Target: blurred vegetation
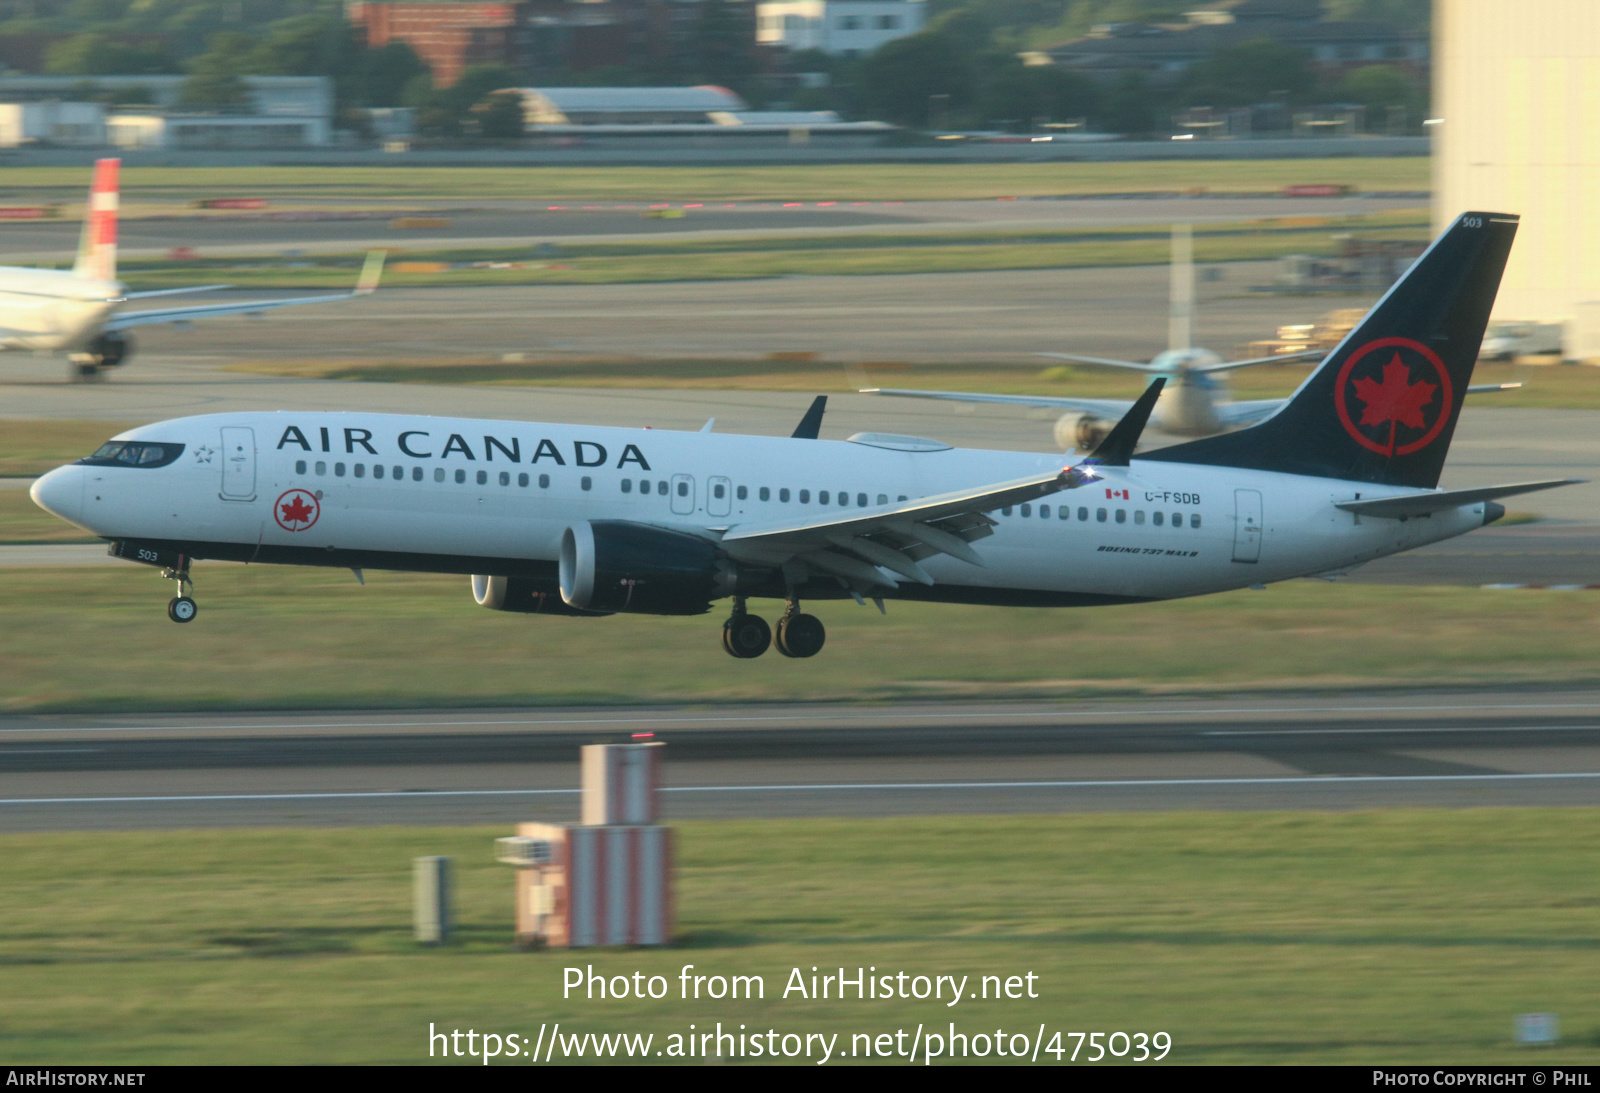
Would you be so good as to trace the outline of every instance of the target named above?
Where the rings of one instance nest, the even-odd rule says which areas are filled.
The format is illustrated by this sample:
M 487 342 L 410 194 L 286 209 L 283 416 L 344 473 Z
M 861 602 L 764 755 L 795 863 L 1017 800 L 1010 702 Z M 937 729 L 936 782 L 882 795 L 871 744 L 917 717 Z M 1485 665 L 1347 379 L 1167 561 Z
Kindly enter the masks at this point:
M 678 49 L 647 66 L 538 74 L 544 85 L 718 84 L 732 88 L 759 107 L 778 96 L 797 109 L 835 109 L 848 116 L 880 118 L 913 128 L 1027 130 L 1039 121 L 1068 122 L 1084 119 L 1102 131 L 1141 134 L 1164 130 L 1167 115 L 1184 107 L 1345 102 L 1368 106 L 1370 126 L 1389 117 L 1386 107 L 1405 108 L 1408 126 L 1420 124 L 1427 93 L 1399 69 L 1378 64 L 1338 84 L 1318 84 L 1303 53 L 1262 40 L 1222 50 L 1173 85 L 1156 85 L 1131 74 L 1105 85 L 1052 66 L 1026 67 L 1018 55 L 1082 36 L 1098 23 L 1183 23 L 1186 6 L 1167 0 L 934 0 L 927 30 L 891 42 L 868 57 L 846 59 L 809 51 L 778 57 L 775 72 L 763 72 L 748 44 L 754 34 L 750 7 L 704 0 Z M 435 87 L 427 68 L 409 47 L 398 43 L 369 51 L 350 28 L 336 0 L 0 0 L 0 34 L 70 35 L 47 48 L 48 71 L 89 77 L 127 73 L 190 73 L 183 105 L 196 109 L 239 110 L 246 105 L 236 78 L 249 75 L 325 75 L 334 78 L 342 124 L 362 129 L 359 107 L 413 106 L 425 138 L 441 141 L 505 141 L 522 135 L 509 107 L 492 112 L 491 92 L 528 83 L 529 74 L 481 65 L 448 89 Z M 1428 27 L 1429 0 L 1323 0 L 1327 18 L 1386 21 L 1412 31 Z M 825 74 L 827 86 L 795 86 L 798 73 Z
M 538 1037 L 541 1026 L 560 1022 L 562 1033 L 648 1032 L 661 1039 L 696 1025 L 836 1033 L 846 1054 L 853 1034 L 956 1023 L 958 1032 L 1059 1030 L 1070 1055 L 1073 1031 L 1169 1032 L 1173 1064 L 1529 1064 L 1530 1049 L 1511 1042 L 1514 1013 L 1559 1012 L 1563 1042 L 1537 1052 L 1540 1065 L 1591 1065 L 1600 1059 L 1594 907 L 1600 902 L 1600 811 L 1593 808 L 1141 813 L 676 822 L 677 943 L 665 949 L 517 952 L 512 949 L 512 870 L 491 860 L 491 841 L 531 815 L 575 816 L 571 798 L 552 809 L 510 799 L 495 826 L 73 832 L 0 835 L 0 963 L 8 981 L 0 1006 L 8 1054 L 36 1065 L 426 1063 L 429 1025 Z M 959 1003 L 782 999 L 790 969 L 818 966 L 916 974 L 1036 975 L 1037 999 Z M 411 858 L 451 856 L 457 934 L 451 945 L 425 950 L 411 941 Z M 663 975 L 674 987 L 667 1001 L 563 999 L 562 968 L 576 964 L 602 975 Z M 763 976 L 763 1000 L 685 1003 L 675 998 L 682 964 L 704 974 Z
M 0 711 L 480 706 L 729 701 L 800 701 L 1196 693 L 1230 690 L 1413 687 L 1420 678 L 1438 687 L 1600 682 L 1600 597 L 1584 592 L 1491 590 L 1297 581 L 1187 600 L 1087 609 L 1016 609 L 889 601 L 887 617 L 847 601 L 806 601 L 828 628 L 828 645 L 816 660 L 735 661 L 719 647 L 724 607 L 699 617 L 550 618 L 487 611 L 473 603 L 467 577 L 368 571 L 364 588 L 345 570 L 199 562 L 194 570 L 201 612 L 195 624 L 175 627 L 164 614 L 172 586 L 150 567 L 107 561 L 103 567 L 7 568 L 0 589 Z M 120 635 L 116 658 L 83 657 L 108 634 Z M 174 689 L 169 670 L 173 663 L 205 663 Z M 782 604 L 752 600 L 751 609 L 774 619 Z

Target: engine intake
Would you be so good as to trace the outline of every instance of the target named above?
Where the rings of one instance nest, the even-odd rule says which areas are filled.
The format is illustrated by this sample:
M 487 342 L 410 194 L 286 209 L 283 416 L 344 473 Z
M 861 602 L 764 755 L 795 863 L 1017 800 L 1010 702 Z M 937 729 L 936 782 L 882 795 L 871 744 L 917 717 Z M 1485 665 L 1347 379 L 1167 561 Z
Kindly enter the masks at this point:
M 1054 437 L 1059 447 L 1064 451 L 1075 449 L 1083 453 L 1092 452 L 1109 434 L 1115 423 L 1090 413 L 1069 413 L 1059 418 L 1054 427 Z
M 679 615 L 701 614 L 709 610 L 712 598 L 732 592 L 735 573 L 713 542 L 685 533 L 624 521 L 584 521 L 568 527 L 563 534 L 558 566 L 560 595 L 569 607 L 592 611 Z

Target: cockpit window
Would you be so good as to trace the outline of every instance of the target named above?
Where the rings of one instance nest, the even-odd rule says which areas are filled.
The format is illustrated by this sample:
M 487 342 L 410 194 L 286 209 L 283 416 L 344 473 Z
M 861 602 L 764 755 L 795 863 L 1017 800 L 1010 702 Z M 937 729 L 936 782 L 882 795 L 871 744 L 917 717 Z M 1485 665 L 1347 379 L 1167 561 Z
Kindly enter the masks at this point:
M 179 457 L 185 448 L 183 444 L 138 442 L 122 442 L 112 441 L 103 445 L 90 456 L 78 462 L 86 465 L 152 468 L 169 465 Z

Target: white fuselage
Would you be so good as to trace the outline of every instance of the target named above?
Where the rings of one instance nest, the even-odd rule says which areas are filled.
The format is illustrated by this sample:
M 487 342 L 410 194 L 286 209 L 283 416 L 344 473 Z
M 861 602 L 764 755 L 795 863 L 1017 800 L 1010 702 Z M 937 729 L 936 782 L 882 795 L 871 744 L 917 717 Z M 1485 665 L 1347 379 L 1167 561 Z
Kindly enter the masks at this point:
M 1224 430 L 1227 426 L 1219 412 L 1219 404 L 1228 402 L 1227 384 L 1219 375 L 1213 376 L 1200 369 L 1220 363 L 1220 357 L 1202 348 L 1164 351 L 1151 361 L 1152 367 L 1159 367 L 1167 382 L 1153 412 L 1151 425 L 1172 436 L 1207 436 Z
M 634 521 L 719 538 L 727 529 L 870 511 L 900 502 L 1059 470 L 1060 456 L 991 450 L 900 451 L 854 442 L 378 414 L 281 412 L 224 414 L 175 419 L 131 430 L 116 439 L 185 445 L 176 461 L 161 467 L 68 465 L 40 479 L 32 494 L 42 506 L 104 538 L 202 546 L 195 555 L 351 565 L 477 573 L 556 563 L 564 528 L 584 520 Z M 936 584 L 901 587 L 918 598 L 1042 604 L 1184 597 L 1331 571 L 1464 533 L 1485 521 L 1482 503 L 1405 520 L 1352 516 L 1334 503 L 1417 491 L 1268 472 L 1136 460 L 1131 467 L 1098 468 L 1102 480 L 994 513 L 994 535 L 976 542 L 984 567 L 939 554 L 922 562 Z M 281 505 L 302 502 L 286 524 Z
M 119 282 L 82 277 L 72 272 L 0 266 L 0 349 L 77 350 L 99 333 L 103 324 L 124 300 L 124 288 Z

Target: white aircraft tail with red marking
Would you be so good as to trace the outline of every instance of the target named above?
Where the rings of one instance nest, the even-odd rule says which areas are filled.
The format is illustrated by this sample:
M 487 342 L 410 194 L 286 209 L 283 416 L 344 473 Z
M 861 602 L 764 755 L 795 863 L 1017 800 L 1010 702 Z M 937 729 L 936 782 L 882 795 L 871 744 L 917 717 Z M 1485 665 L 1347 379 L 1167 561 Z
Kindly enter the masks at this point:
M 96 161 L 78 252 L 73 271 L 77 276 L 90 279 L 112 281 L 116 279 L 117 228 L 119 201 L 119 159 L 111 158 Z

